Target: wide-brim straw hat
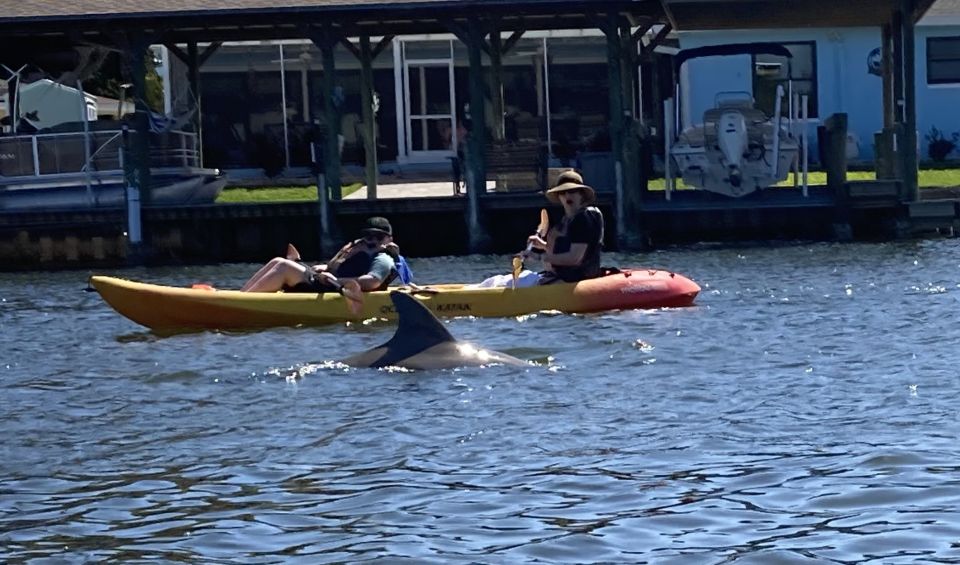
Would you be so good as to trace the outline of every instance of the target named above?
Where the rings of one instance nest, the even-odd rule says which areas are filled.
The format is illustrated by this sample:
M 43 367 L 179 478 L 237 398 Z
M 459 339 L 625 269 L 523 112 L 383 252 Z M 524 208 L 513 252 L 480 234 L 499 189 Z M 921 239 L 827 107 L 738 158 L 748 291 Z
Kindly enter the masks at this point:
M 560 194 L 567 191 L 576 190 L 580 190 L 584 195 L 584 204 L 587 205 L 594 203 L 596 199 L 596 194 L 593 188 L 587 185 L 583 184 L 583 179 L 581 175 L 575 171 L 564 171 L 558 176 L 557 185 L 552 188 L 547 190 L 545 194 L 548 200 L 556 204 L 560 204 Z

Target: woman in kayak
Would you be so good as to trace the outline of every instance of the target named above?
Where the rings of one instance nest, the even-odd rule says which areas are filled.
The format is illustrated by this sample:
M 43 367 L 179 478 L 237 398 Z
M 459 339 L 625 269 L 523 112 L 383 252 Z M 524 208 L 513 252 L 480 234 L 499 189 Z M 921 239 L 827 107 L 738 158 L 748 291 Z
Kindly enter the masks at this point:
M 289 292 L 324 292 L 335 291 L 350 281 L 355 281 L 363 292 L 385 289 L 398 274 L 397 259 L 398 249 L 392 238 L 392 227 L 387 219 L 380 217 L 372 217 L 367 220 L 359 238 L 346 244 L 327 264 L 309 265 L 301 261 L 299 253 L 293 245 L 288 245 L 287 257 L 275 257 L 254 274 L 240 289 L 246 292 L 275 292 L 281 290 Z
M 604 236 L 604 220 L 601 211 L 592 204 L 597 200 L 594 189 L 584 184 L 581 175 L 574 171 L 567 171 L 560 174 L 557 185 L 547 191 L 545 195 L 549 201 L 563 206 L 564 214 L 559 224 L 551 227 L 544 236 L 535 233 L 528 238 L 528 250 L 519 254 L 522 259 L 537 257 L 546 265 L 546 269 L 538 273 L 523 271 L 517 279 L 517 287 L 549 284 L 555 282 L 574 282 L 599 276 L 602 244 Z M 475 286 L 481 287 L 512 285 L 513 275 L 496 275 Z

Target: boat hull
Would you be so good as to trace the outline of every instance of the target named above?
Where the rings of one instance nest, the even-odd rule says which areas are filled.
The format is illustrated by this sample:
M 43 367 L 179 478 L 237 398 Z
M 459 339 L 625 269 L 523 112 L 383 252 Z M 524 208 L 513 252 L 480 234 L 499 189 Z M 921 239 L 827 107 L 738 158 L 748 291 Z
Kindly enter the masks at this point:
M 156 285 L 103 276 L 92 276 L 90 282 L 108 304 L 119 313 L 137 323 L 153 330 L 170 331 L 209 329 L 236 330 L 286 326 L 311 326 L 376 318 L 396 319 L 396 313 L 387 291 L 366 293 L 359 314 L 350 313 L 345 298 L 335 293 L 247 293 L 231 290 L 209 290 Z M 441 317 L 471 316 L 486 317 L 503 317 L 523 315 L 545 310 L 553 310 L 570 313 L 585 313 L 622 309 L 678 307 L 690 306 L 701 289 L 696 283 L 681 275 L 660 270 L 633 270 L 575 283 L 565 283 L 525 288 L 468 288 L 460 284 L 430 286 L 430 291 L 414 293 L 432 312 Z
M 0 187 L 0 212 L 28 212 L 67 209 L 99 209 L 122 208 L 126 205 L 125 182 L 122 174 L 97 174 L 87 189 L 86 179 L 79 175 L 62 175 L 57 178 L 12 182 Z M 151 205 L 162 206 L 213 203 L 226 184 L 226 176 L 213 169 L 185 169 L 183 170 L 157 171 L 151 178 Z

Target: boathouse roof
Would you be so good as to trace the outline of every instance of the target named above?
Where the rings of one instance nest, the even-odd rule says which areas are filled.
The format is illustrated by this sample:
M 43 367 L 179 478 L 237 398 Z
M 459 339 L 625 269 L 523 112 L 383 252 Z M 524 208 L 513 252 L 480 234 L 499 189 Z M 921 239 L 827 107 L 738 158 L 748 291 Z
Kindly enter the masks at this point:
M 449 19 L 473 16 L 502 18 L 501 29 L 554 29 L 595 27 L 595 16 L 612 10 L 632 19 L 634 24 L 669 21 L 676 30 L 738 29 L 755 28 L 873 26 L 889 23 L 890 14 L 901 4 L 898 0 L 413 0 L 204 0 L 0 0 L 0 29 L 6 34 L 63 33 L 65 24 L 71 25 L 70 33 L 109 35 L 120 22 L 163 36 L 165 40 L 201 37 L 206 40 L 302 37 L 302 26 L 334 21 L 350 33 L 387 34 L 446 32 Z M 955 14 L 960 8 L 960 0 L 915 0 L 914 21 L 923 16 L 936 1 L 935 13 Z
M 889 23 L 892 12 L 900 6 L 900 0 L 662 0 L 668 16 L 675 29 L 684 30 L 703 30 L 802 27 L 873 27 Z M 936 0 L 915 0 L 914 22 L 923 16 Z M 958 0 L 938 0 L 954 3 Z
M 612 11 L 631 19 L 632 24 L 666 22 L 660 0 L 283 0 L 142 0 L 134 1 L 126 0 L 0 0 L 0 30 L 17 34 L 41 32 L 59 33 L 69 24 L 74 35 L 96 33 L 107 35 L 119 28 L 134 28 L 162 35 L 166 41 L 181 39 L 186 35 L 207 40 L 301 37 L 304 26 L 332 23 L 351 33 L 363 32 L 372 35 L 447 32 L 449 21 L 474 16 L 501 19 L 501 29 L 570 29 L 595 27 L 596 16 Z
M 928 9 L 920 23 L 924 25 L 960 25 L 960 0 L 936 0 L 932 6 Z

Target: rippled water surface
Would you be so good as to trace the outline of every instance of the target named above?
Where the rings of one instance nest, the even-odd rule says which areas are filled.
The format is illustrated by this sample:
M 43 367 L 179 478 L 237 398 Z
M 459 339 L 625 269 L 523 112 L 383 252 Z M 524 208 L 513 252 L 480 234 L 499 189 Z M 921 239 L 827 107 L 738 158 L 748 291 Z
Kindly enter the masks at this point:
M 0 274 L 0 562 L 175 561 L 212 563 L 351 562 L 378 559 L 409 563 L 636 562 L 677 563 L 846 563 L 955 562 L 960 559 L 960 323 L 960 246 L 955 239 L 909 243 L 677 249 L 644 255 L 608 257 L 608 263 L 666 267 L 686 274 L 705 287 L 696 307 L 676 310 L 615 312 L 589 316 L 539 315 L 523 319 L 454 319 L 447 326 L 458 337 L 540 363 L 528 369 L 496 367 L 414 373 L 338 368 L 327 362 L 381 343 L 393 333 L 389 324 L 155 336 L 111 311 L 95 293 L 82 293 L 87 273 Z M 413 260 L 420 281 L 475 280 L 509 267 L 508 257 Z M 254 265 L 121 271 L 121 276 L 178 285 L 199 281 L 238 286 Z

